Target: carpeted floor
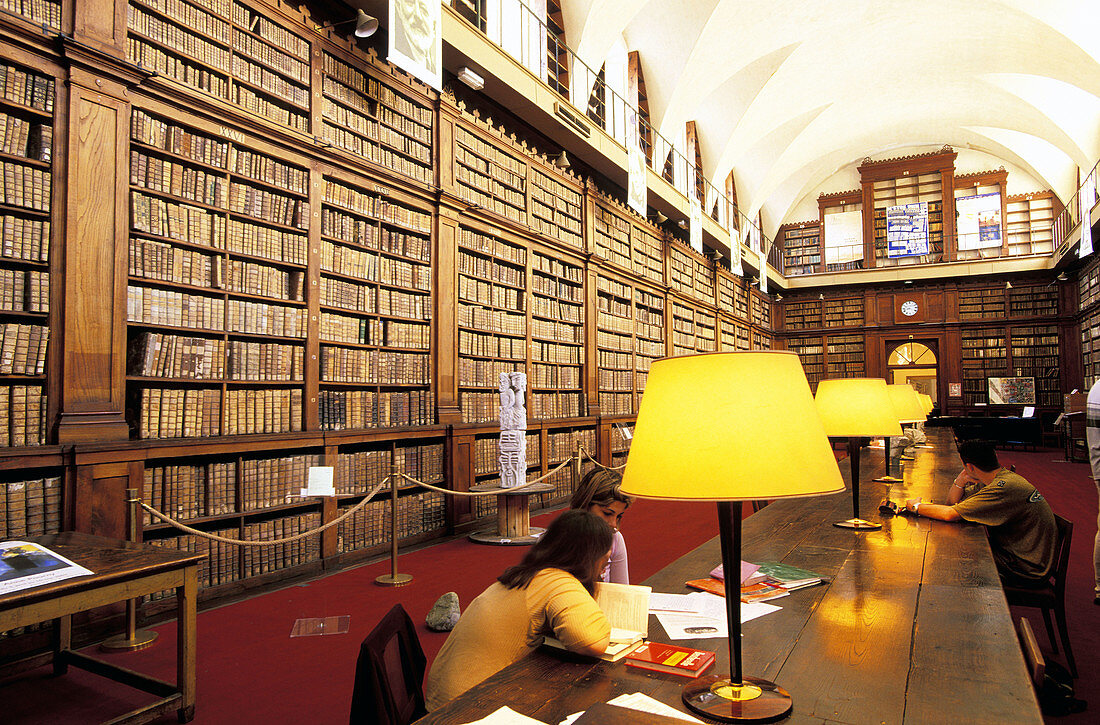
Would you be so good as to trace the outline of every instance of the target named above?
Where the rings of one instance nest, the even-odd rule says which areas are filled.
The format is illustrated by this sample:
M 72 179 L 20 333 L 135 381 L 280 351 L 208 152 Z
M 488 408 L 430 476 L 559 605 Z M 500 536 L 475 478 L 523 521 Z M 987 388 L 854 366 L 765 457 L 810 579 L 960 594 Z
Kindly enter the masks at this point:
M 454 590 L 465 605 L 523 553 L 522 548 L 482 546 L 458 539 L 400 555 L 400 571 L 414 575 L 413 583 L 398 589 L 377 587 L 373 578 L 390 570 L 386 560 L 199 613 L 198 647 L 198 705 L 195 723 L 346 723 L 358 645 L 374 624 L 393 604 L 401 601 L 419 623 L 438 595 Z M 1092 544 L 1097 512 L 1097 493 L 1085 464 L 1055 463 L 1059 450 L 1033 452 L 1005 451 L 1001 457 L 1041 489 L 1056 511 L 1075 522 L 1067 603 L 1070 630 L 1079 669 L 1077 696 L 1093 702 L 1091 712 L 1048 720 L 1073 725 L 1096 722 L 1100 708 L 1100 634 L 1093 625 L 1100 608 L 1092 604 Z M 61 679 L 50 678 L 45 668 L 0 686 L 1 721 L 12 725 L 102 722 L 146 701 L 130 690 L 76 670 Z M 632 580 L 640 581 L 717 533 L 713 505 L 639 501 L 628 511 L 623 528 L 629 547 Z M 174 623 L 156 628 L 166 643 L 142 652 L 110 656 L 122 665 L 169 680 L 175 679 Z M 293 638 L 288 635 L 296 618 L 351 614 L 351 628 L 347 635 Z M 446 637 L 420 626 L 421 641 L 430 661 Z M 1051 653 L 1040 615 L 1024 610 L 1017 615 L 1029 615 L 1044 653 Z M 554 513 L 534 517 L 534 524 L 545 523 Z

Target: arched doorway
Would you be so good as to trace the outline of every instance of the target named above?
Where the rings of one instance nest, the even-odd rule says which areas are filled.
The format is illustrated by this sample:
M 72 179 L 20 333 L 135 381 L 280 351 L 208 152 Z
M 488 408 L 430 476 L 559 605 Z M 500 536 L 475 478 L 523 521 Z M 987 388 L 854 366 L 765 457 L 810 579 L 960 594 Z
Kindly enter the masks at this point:
M 887 343 L 891 346 L 887 354 L 887 382 L 892 383 L 909 383 L 917 392 L 929 395 L 938 408 L 938 373 L 937 340 L 931 340 L 908 340 L 901 342 Z

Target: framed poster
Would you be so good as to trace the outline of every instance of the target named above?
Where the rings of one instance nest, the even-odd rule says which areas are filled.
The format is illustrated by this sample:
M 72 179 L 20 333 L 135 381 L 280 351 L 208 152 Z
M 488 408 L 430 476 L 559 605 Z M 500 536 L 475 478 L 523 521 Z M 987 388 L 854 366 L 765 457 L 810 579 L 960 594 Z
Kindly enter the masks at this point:
M 989 193 L 956 198 L 955 202 L 957 218 L 958 250 L 971 250 L 995 247 L 1000 247 L 1002 243 L 1001 220 L 1001 195 L 997 193 Z
M 990 405 L 1007 404 L 1032 405 L 1036 404 L 1035 393 L 1035 377 L 988 377 L 987 382 L 988 401 Z
M 441 90 L 442 60 L 441 3 L 431 0 L 389 0 L 389 15 L 390 19 L 388 55 L 387 60 L 437 90 Z
M 925 255 L 929 253 L 928 230 L 928 202 L 919 202 L 886 207 L 887 258 Z
M 962 397 L 962 384 L 959 382 L 952 382 L 948 384 L 948 393 L 949 397 Z

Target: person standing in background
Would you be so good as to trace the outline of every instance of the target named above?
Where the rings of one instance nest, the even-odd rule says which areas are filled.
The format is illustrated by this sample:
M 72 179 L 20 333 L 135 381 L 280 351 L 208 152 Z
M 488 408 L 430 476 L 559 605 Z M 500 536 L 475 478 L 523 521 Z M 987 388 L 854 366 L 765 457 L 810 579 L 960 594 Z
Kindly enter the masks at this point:
M 1098 501 L 1100 501 L 1100 378 L 1089 389 L 1086 406 L 1086 438 L 1088 446 L 1089 458 L 1093 480 L 1098 489 Z M 1094 539 L 1094 604 L 1100 605 L 1100 512 L 1098 512 L 1097 522 L 1098 529 Z

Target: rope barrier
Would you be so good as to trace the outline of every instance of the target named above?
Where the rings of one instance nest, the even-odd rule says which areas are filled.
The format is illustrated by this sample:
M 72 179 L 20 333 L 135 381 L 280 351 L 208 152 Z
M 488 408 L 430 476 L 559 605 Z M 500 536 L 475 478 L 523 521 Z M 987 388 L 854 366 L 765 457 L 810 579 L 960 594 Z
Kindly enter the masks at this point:
M 616 471 L 624 469 L 626 465 L 625 463 L 619 466 L 607 466 L 601 463 L 590 455 L 585 447 L 582 445 L 579 447 L 582 454 L 597 466 L 605 470 Z
M 212 540 L 243 546 L 270 546 L 294 541 L 317 534 L 341 522 L 365 506 L 384 487 L 391 477 L 387 476 L 356 505 L 333 520 L 315 529 L 284 538 L 258 541 L 249 541 L 227 537 L 199 530 L 186 525 L 155 509 L 144 502 L 139 502 L 141 507 L 154 517 L 184 532 Z M 500 494 L 501 490 L 474 492 L 449 490 L 429 484 L 402 473 L 394 474 L 414 484 L 432 491 L 450 495 L 474 497 Z M 570 456 L 545 474 L 520 486 L 504 489 L 508 492 L 520 491 L 539 484 L 569 465 L 574 461 L 574 456 Z M 626 466 L 611 467 L 605 466 L 591 456 L 584 447 L 580 446 L 580 452 L 594 464 L 608 470 L 620 470 Z
M 573 457 L 571 456 L 558 466 L 538 478 L 519 486 L 498 490 L 478 492 L 467 492 L 445 489 L 431 485 L 413 478 L 403 473 L 396 474 L 417 485 L 421 486 L 430 490 L 451 495 L 477 497 L 475 496 L 498 495 L 503 491 L 512 492 L 519 491 L 538 484 L 568 465 L 573 461 Z
M 383 488 L 391 477 L 387 476 L 360 502 L 343 514 L 316 529 L 291 536 L 278 539 L 255 541 L 249 541 L 225 537 L 196 529 L 179 522 L 144 503 L 140 502 L 141 507 L 155 517 L 182 531 L 205 538 L 226 543 L 245 546 L 269 546 L 298 540 L 321 532 L 339 523 L 356 512 L 364 506 Z

